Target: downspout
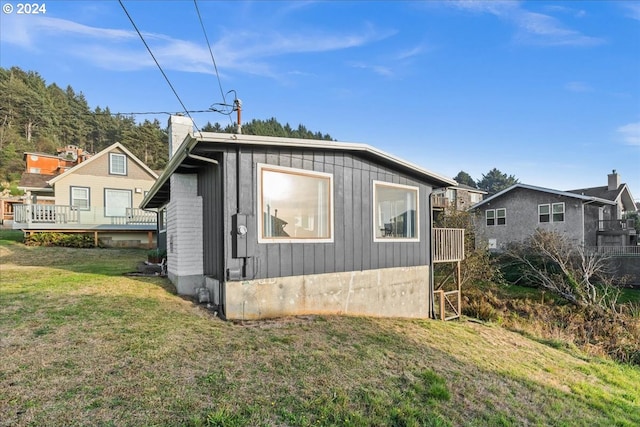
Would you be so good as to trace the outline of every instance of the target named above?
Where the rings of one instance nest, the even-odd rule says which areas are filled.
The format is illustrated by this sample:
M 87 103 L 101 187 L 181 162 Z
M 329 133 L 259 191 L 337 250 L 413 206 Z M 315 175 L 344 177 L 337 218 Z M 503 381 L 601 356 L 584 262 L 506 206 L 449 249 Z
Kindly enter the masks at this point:
M 429 216 L 428 227 L 429 245 L 428 249 L 429 257 L 429 281 L 428 285 L 429 303 L 429 316 L 432 320 L 436 318 L 435 314 L 434 303 L 434 274 L 433 251 L 433 222 L 432 199 L 433 189 L 432 192 L 428 194 L 428 212 Z
M 225 307 L 223 301 L 225 301 L 225 294 L 224 289 L 223 280 L 218 280 L 218 292 L 220 300 L 220 304 L 216 308 L 218 316 L 223 320 L 227 320 L 226 319 Z M 191 148 L 186 148 L 186 156 L 192 159 L 205 162 L 216 165 L 220 165 L 217 160 L 202 156 L 193 154 L 191 152 Z M 222 275 L 224 277 L 224 265 Z

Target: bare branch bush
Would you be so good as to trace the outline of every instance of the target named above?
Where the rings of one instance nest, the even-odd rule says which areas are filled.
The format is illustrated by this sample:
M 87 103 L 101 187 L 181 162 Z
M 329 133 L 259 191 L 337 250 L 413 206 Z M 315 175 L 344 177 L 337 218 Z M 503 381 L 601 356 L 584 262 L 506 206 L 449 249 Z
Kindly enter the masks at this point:
M 583 307 L 597 307 L 607 311 L 615 309 L 620 290 L 613 282 L 613 276 L 610 267 L 610 256 L 587 249 L 580 245 L 569 240 L 563 235 L 556 232 L 542 230 L 538 229 L 533 235 L 521 243 L 511 245 L 505 253 L 506 257 L 519 268 L 520 279 L 528 283 L 539 286 L 556 294 L 575 305 Z

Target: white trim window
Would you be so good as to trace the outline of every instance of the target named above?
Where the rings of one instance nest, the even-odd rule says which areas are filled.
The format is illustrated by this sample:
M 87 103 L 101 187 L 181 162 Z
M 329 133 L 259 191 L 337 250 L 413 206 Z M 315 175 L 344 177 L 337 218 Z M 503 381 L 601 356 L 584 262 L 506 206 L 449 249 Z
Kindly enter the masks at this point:
M 125 154 L 115 153 L 109 153 L 109 173 L 115 175 L 127 175 L 127 158 Z
M 495 209 L 490 209 L 485 211 L 486 223 L 487 226 L 494 226 L 495 224 Z
M 558 203 L 548 204 L 544 204 L 538 205 L 538 219 L 539 223 L 564 222 L 565 212 L 565 205 L 563 201 Z
M 487 226 L 502 225 L 506 225 L 506 208 L 500 208 L 496 209 L 490 209 L 485 211 L 486 223 Z
M 564 202 L 559 202 L 561 203 L 553 203 L 552 206 L 552 216 L 553 222 L 564 222 L 565 212 L 565 206 Z
M 420 240 L 419 231 L 419 214 L 418 210 L 419 188 L 414 186 L 410 186 L 378 181 L 373 181 L 373 211 L 374 225 L 373 234 L 375 242 L 400 241 L 405 242 L 410 241 L 415 242 Z
M 125 217 L 127 209 L 132 207 L 132 190 L 104 189 L 105 213 L 105 217 Z
M 550 211 L 551 212 L 550 204 L 540 204 L 542 205 L 538 205 L 538 222 L 541 223 L 549 223 L 551 219 Z
M 334 237 L 333 192 L 333 174 L 262 164 L 258 164 L 258 211 L 260 215 L 258 222 L 258 242 L 263 243 L 316 243 L 333 242 Z
M 87 187 L 82 187 L 70 186 L 70 196 L 71 206 L 76 208 L 80 210 L 90 210 L 90 189 Z
M 497 225 L 506 225 L 506 208 L 500 208 L 496 209 L 496 215 Z

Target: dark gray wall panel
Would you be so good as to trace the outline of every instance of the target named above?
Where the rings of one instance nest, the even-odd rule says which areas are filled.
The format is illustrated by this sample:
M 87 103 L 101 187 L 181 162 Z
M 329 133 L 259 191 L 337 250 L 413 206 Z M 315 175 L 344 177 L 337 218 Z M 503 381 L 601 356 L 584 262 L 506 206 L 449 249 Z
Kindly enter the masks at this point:
M 201 173 L 201 190 L 205 199 L 205 224 L 209 223 L 208 217 L 215 217 L 215 199 L 217 199 L 223 216 L 220 220 L 224 225 L 224 231 L 216 235 L 209 226 L 205 226 L 205 252 L 223 251 L 225 269 L 241 268 L 243 259 L 232 259 L 231 247 L 232 235 L 231 218 L 238 210 L 251 216 L 256 232 L 260 215 L 258 210 L 257 163 L 297 168 L 333 174 L 333 189 L 334 241 L 330 243 L 305 243 L 259 244 L 255 241 L 250 242 L 255 258 L 247 263 L 256 266 L 255 278 L 263 278 L 331 272 L 355 271 L 389 267 L 423 265 L 428 264 L 429 248 L 428 224 L 430 220 L 427 199 L 431 189 L 427 184 L 399 174 L 383 165 L 373 163 L 367 158 L 354 157 L 351 153 L 293 148 L 242 147 L 238 163 L 235 148 L 220 146 L 214 148 L 222 152 L 220 173 L 224 181 L 223 196 L 214 189 L 214 174 L 210 171 Z M 373 184 L 374 180 L 415 186 L 419 186 L 419 222 L 420 242 L 373 242 Z M 208 274 L 224 275 L 224 270 L 210 262 L 206 268 Z M 240 200 L 237 199 L 236 185 L 240 185 Z

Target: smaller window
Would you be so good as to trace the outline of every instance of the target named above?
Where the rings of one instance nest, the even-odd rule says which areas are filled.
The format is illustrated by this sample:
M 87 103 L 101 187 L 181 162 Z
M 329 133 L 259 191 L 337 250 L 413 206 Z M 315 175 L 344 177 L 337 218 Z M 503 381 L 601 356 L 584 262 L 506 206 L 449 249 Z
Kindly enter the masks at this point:
M 498 225 L 506 225 L 506 208 L 499 208 L 501 209 L 496 209 L 497 226 Z
M 473 204 L 480 202 L 482 199 L 482 195 L 478 193 L 470 193 L 470 202 Z
M 539 221 L 541 223 L 546 223 L 550 222 L 550 205 L 548 204 L 541 204 L 543 205 L 538 205 L 538 209 Z
M 89 199 L 89 188 L 85 187 L 71 187 L 71 206 L 75 207 L 81 210 L 89 210 L 90 206 Z
M 29 173 L 40 174 L 41 172 L 41 168 L 34 167 L 30 167 L 29 169 Z
M 494 226 L 495 224 L 495 210 L 491 209 L 492 210 L 486 210 L 486 225 L 489 226 Z
M 127 175 L 127 168 L 126 155 L 122 154 L 114 153 L 109 153 L 109 173 L 117 175 Z
M 564 217 L 565 207 L 564 203 L 554 203 L 552 206 L 553 218 L 553 222 L 564 222 Z

